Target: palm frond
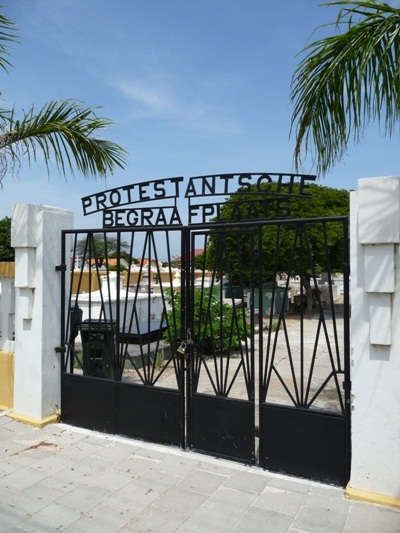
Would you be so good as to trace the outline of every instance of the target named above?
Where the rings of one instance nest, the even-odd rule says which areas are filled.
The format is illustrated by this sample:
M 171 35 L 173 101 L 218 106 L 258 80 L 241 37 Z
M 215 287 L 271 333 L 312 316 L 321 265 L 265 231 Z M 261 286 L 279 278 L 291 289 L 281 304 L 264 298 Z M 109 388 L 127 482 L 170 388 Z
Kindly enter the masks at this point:
M 112 121 L 96 116 L 96 108 L 81 108 L 78 102 L 71 100 L 51 101 L 37 112 L 33 105 L 19 120 L 14 110 L 8 113 L 2 113 L 3 128 L 0 134 L 0 180 L 10 168 L 14 168 L 15 164 L 19 164 L 21 156 L 26 157 L 30 163 L 32 159 L 36 161 L 38 150 L 42 154 L 48 170 L 50 163 L 54 161 L 58 169 L 66 176 L 68 169 L 73 175 L 77 169 L 85 177 L 94 177 L 98 175 L 112 174 L 116 167 L 124 168 L 126 161 L 126 151 L 120 146 L 97 136 L 99 131 L 110 126 Z
M 6 70 L 12 64 L 8 61 L 7 56 L 9 56 L 8 47 L 10 42 L 18 42 L 18 37 L 16 28 L 15 24 L 4 15 L 0 13 L 0 67 Z
M 291 99 L 294 105 L 291 121 L 291 134 L 295 134 L 294 166 L 297 170 L 301 165 L 303 153 L 315 154 L 317 173 L 324 174 L 346 154 L 349 141 L 359 142 L 365 129 L 371 121 L 377 120 L 383 127 L 386 135 L 391 136 L 400 120 L 400 10 L 382 2 L 341 0 L 330 2 L 325 5 L 342 7 L 334 26 L 340 32 L 307 45 L 303 51 L 306 55 L 297 68 L 292 79 Z

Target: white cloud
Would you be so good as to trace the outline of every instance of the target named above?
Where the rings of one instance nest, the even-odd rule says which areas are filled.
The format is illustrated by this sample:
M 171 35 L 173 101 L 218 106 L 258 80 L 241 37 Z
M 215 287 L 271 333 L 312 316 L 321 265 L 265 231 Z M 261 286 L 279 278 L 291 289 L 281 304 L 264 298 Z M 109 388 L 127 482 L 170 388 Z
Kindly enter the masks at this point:
M 168 80 L 157 81 L 151 80 L 125 80 L 114 81 L 111 85 L 131 101 L 131 107 L 130 118 L 135 120 L 144 118 L 155 119 L 167 118 L 175 121 L 179 124 L 199 131 L 224 135 L 239 135 L 243 133 L 242 127 L 238 124 L 236 117 L 232 117 L 229 108 L 225 108 L 224 103 L 208 91 L 202 92 L 201 96 L 180 94 L 172 88 L 172 83 Z M 204 88 L 211 87 L 218 83 L 208 82 L 204 84 Z
M 169 113 L 173 113 L 176 106 L 172 97 L 168 94 L 169 92 L 165 87 L 157 87 L 151 83 L 124 80 L 113 84 L 115 88 L 119 90 L 124 95 L 145 111 L 147 111 L 149 115 L 157 115 Z

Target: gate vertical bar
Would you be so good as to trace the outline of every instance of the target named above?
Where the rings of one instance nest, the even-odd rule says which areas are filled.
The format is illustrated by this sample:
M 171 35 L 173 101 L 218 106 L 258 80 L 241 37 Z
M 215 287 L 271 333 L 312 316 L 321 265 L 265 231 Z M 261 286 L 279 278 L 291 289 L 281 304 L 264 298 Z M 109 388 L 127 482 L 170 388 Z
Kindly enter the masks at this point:
M 259 374 L 258 385 L 258 398 L 254 399 L 258 414 L 258 418 L 256 422 L 256 429 L 255 436 L 259 439 L 258 443 L 258 455 L 260 455 L 260 448 L 263 442 L 259 438 L 262 422 L 260 406 L 260 400 L 262 397 L 262 388 L 263 362 L 264 345 L 263 334 L 263 311 L 263 252 L 262 240 L 263 230 L 260 224 L 257 228 L 257 241 L 255 245 L 257 252 L 251 259 L 251 274 L 252 296 L 251 319 L 251 331 L 255 332 L 254 307 L 254 281 L 255 273 L 258 274 L 257 282 L 259 293 L 258 338 L 258 370 Z M 253 369 L 253 387 L 255 390 L 255 384 L 256 380 L 254 371 L 255 367 L 255 336 L 253 333 L 252 338 L 251 352 Z
M 65 322 L 66 297 L 65 292 L 66 270 L 65 268 L 61 268 L 61 302 L 60 325 L 60 344 L 61 350 L 60 381 L 61 385 L 63 376 L 65 361 L 65 341 L 66 339 Z M 65 233 L 66 232 L 62 231 L 61 242 L 61 265 L 66 265 L 66 240 Z M 62 394 L 61 399 L 62 401 Z
M 180 386 L 182 391 L 181 398 L 181 410 L 182 414 L 181 429 L 181 436 L 182 448 L 191 447 L 191 432 L 190 399 L 192 366 L 191 361 L 193 357 L 193 346 L 187 344 L 185 353 L 181 360 Z M 190 263 L 190 232 L 188 227 L 183 227 L 181 235 L 181 302 L 185 302 L 181 307 L 181 338 L 186 341 L 187 333 L 187 328 L 191 326 L 188 319 L 189 315 L 191 294 L 190 293 L 192 289 L 190 281 L 191 272 Z

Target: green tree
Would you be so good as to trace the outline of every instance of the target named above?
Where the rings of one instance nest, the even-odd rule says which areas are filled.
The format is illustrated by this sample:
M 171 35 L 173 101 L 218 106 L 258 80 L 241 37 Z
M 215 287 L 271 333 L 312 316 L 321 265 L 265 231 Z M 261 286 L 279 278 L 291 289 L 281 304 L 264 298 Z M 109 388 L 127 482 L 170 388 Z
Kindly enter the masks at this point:
M 79 257 L 82 259 L 82 263 L 89 263 L 91 266 L 96 265 L 98 269 L 103 266 L 108 259 L 116 258 L 119 252 L 120 257 L 125 259 L 129 263 L 134 262 L 127 252 L 129 249 L 129 244 L 125 241 L 118 241 L 118 239 L 115 235 L 99 233 L 90 234 L 89 232 L 86 238 L 77 241 L 72 252 L 75 257 Z
M 0 261 L 14 261 L 15 257 L 15 253 L 14 248 L 11 247 L 11 218 L 5 217 L 0 220 Z
M 111 125 L 112 121 L 96 116 L 97 107 L 84 108 L 76 100 L 54 100 L 37 110 L 33 104 L 26 112 L 17 113 L 15 107 L 10 110 L 0 109 L 0 186 L 7 173 L 12 172 L 21 165 L 21 159 L 27 159 L 29 163 L 37 158 L 38 152 L 43 156 L 48 172 L 50 162 L 54 162 L 59 171 L 65 175 L 69 170 L 73 175 L 77 169 L 85 177 L 103 176 L 114 171 L 116 167 L 124 168 L 126 153 L 122 147 L 98 136 L 99 131 Z M 15 24 L 4 15 L 0 13 L 0 67 L 6 71 L 11 64 L 8 59 L 9 54 L 8 49 L 10 43 L 19 42 Z
M 206 252 L 207 267 L 214 272 L 218 272 L 218 277 L 227 276 L 232 284 L 246 287 L 268 283 L 274 283 L 277 275 L 285 273 L 291 276 L 300 275 L 311 309 L 312 293 L 310 283 L 311 277 L 317 275 L 322 271 L 341 271 L 343 259 L 343 231 L 342 224 L 338 222 L 325 222 L 316 220 L 305 225 L 266 223 L 262 226 L 236 231 L 234 221 L 230 225 L 232 231 L 228 228 L 211 232 Z M 311 183 L 308 190 L 312 198 L 292 198 L 290 205 L 290 219 L 300 219 L 309 218 L 318 219 L 337 216 L 347 216 L 349 212 L 349 192 Z M 251 194 L 244 196 L 238 191 L 230 196 L 221 211 L 221 218 L 231 220 L 245 202 L 252 203 L 252 215 L 249 219 L 262 219 L 265 202 L 267 197 L 253 186 Z M 274 195 L 274 185 L 269 184 L 270 194 Z M 295 185 L 294 193 L 299 192 Z M 259 250 L 255 258 L 255 249 Z
M 335 34 L 315 41 L 304 48 L 305 57 L 299 64 L 293 76 L 291 98 L 294 105 L 291 130 L 295 135 L 294 165 L 297 170 L 301 165 L 303 153 L 315 152 L 317 174 L 324 174 L 336 163 L 342 159 L 347 150 L 349 140 L 359 143 L 364 131 L 371 121 L 376 120 L 383 126 L 386 135 L 392 136 L 400 117 L 400 10 L 383 2 L 368 0 L 358 1 L 343 0 L 329 2 L 325 5 L 342 7 L 335 23 L 331 24 Z

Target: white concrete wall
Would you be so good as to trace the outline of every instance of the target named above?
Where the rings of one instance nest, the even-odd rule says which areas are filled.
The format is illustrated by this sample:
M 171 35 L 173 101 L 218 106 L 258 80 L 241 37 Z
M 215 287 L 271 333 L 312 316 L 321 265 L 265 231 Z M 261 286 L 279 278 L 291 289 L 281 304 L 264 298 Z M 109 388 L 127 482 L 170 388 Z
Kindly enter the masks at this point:
M 15 296 L 14 283 L 14 279 L 9 277 L 0 278 L 0 292 L 1 290 L 0 299 L 0 351 L 13 352 L 15 348 L 14 335 Z
M 15 295 L 16 299 L 15 330 L 14 412 L 15 417 L 39 422 L 55 414 L 60 407 L 60 355 L 55 352 L 55 348 L 60 342 L 60 302 L 61 274 L 54 269 L 61 259 L 61 230 L 71 228 L 73 223 L 72 212 L 45 206 L 38 206 L 27 204 L 13 205 L 11 243 L 15 250 Z
M 400 499 L 400 255 L 399 251 L 400 235 L 400 177 L 359 179 L 358 191 L 351 193 L 351 325 L 352 391 L 352 462 L 349 489 L 378 494 Z

